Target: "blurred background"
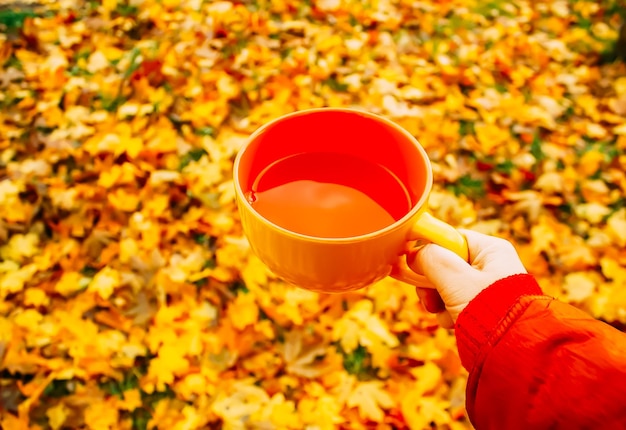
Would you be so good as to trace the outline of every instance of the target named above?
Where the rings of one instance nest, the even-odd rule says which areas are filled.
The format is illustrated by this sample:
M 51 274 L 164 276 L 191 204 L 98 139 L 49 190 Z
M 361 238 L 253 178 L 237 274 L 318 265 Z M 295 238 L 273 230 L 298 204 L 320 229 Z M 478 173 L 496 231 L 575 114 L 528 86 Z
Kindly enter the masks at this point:
M 626 327 L 626 32 L 621 24 L 626 7 L 622 1 L 334 0 L 217 1 L 197 0 L 0 1 L 0 429 L 454 429 L 471 429 L 464 407 L 465 373 L 459 362 L 453 332 L 438 327 L 435 318 L 424 311 L 412 287 L 390 279 L 348 295 L 323 295 L 302 290 L 277 280 L 250 251 L 237 215 L 231 171 L 235 154 L 250 133 L 269 120 L 295 110 L 326 106 L 356 106 L 387 117 L 408 129 L 426 149 L 434 165 L 435 185 L 429 204 L 433 214 L 451 224 L 513 240 L 528 270 L 535 275 L 546 293 L 579 307 L 622 330 Z

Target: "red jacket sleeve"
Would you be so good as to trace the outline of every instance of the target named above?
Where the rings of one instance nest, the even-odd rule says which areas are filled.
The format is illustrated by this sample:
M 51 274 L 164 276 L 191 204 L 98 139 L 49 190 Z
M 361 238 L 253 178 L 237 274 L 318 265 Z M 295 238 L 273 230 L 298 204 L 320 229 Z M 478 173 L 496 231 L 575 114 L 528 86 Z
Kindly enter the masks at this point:
M 534 278 L 529 275 L 517 275 L 498 281 L 478 295 L 459 316 L 455 327 L 460 357 L 464 366 L 470 373 L 467 388 L 467 409 L 471 420 L 477 430 L 556 429 L 626 429 L 626 334 L 593 318 L 581 310 L 543 295 Z

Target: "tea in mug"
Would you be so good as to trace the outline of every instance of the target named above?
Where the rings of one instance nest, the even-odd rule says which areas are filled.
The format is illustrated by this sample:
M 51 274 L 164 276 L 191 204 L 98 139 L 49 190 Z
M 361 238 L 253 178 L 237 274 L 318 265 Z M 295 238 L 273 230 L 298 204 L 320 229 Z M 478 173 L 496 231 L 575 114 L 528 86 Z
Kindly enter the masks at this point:
M 391 225 L 410 211 L 411 203 L 407 190 L 394 174 L 379 164 L 352 155 L 337 153 L 319 152 L 298 154 L 277 161 L 263 170 L 256 179 L 247 198 L 253 208 L 262 216 L 273 223 L 293 232 L 320 238 L 337 238 L 358 236 L 374 232 Z

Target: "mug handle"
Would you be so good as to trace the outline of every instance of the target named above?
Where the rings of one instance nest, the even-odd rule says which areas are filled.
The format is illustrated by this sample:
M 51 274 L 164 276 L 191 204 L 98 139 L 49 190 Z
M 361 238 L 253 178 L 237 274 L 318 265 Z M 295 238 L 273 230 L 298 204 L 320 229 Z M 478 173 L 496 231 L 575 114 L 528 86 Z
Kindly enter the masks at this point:
M 452 251 L 469 263 L 469 251 L 466 239 L 458 230 L 446 223 L 436 218 L 427 212 L 422 212 L 413 225 L 408 238 L 409 241 L 416 240 L 424 240 L 439 245 Z M 434 288 L 431 282 L 424 276 L 416 273 L 410 269 L 406 261 L 406 255 L 400 256 L 392 271 L 391 276 L 396 279 L 404 282 L 426 288 Z

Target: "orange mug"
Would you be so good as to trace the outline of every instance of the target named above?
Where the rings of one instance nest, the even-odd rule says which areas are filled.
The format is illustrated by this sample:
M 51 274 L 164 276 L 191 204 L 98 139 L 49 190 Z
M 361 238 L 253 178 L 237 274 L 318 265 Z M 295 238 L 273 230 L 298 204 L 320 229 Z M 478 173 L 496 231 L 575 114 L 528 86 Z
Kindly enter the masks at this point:
M 408 269 L 405 256 L 418 239 L 438 244 L 451 250 L 467 261 L 469 257 L 466 240 L 456 229 L 426 212 L 427 200 L 433 184 L 432 168 L 426 153 L 414 137 L 398 125 L 380 116 L 354 109 L 342 108 L 319 108 L 294 112 L 267 123 L 254 132 L 239 152 L 234 163 L 234 180 L 238 207 L 244 232 L 254 252 L 275 275 L 301 288 L 324 293 L 339 293 L 359 289 L 390 276 L 409 283 L 424 285 L 425 278 Z

